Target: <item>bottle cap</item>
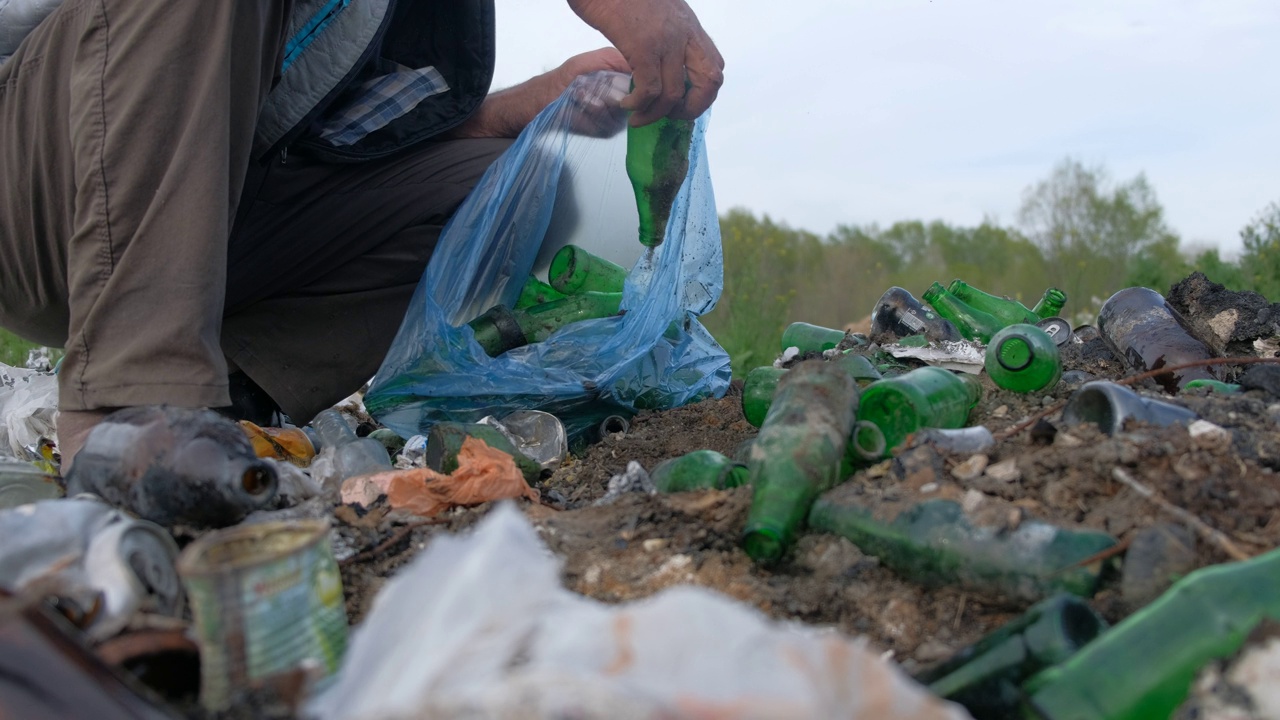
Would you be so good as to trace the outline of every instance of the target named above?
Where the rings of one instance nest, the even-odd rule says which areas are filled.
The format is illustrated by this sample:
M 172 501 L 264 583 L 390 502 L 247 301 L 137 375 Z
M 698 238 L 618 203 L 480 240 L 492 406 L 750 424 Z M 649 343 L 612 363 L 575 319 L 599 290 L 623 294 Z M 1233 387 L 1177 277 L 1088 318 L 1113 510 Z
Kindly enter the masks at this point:
M 1057 317 L 1050 317 L 1037 322 L 1036 326 L 1043 330 L 1052 339 L 1056 345 L 1062 346 L 1072 341 L 1072 330 L 1070 324 L 1064 319 Z

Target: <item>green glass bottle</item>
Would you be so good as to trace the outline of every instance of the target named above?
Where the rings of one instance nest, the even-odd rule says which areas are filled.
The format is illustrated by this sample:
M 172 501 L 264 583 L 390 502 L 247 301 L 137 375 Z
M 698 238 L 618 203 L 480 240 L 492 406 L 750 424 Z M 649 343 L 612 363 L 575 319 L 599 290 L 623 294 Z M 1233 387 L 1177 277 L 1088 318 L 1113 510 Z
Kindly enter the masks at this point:
M 1065 305 L 1067 298 L 1064 292 L 1056 288 L 1049 288 L 1045 292 L 1040 301 L 1033 307 L 1032 312 L 1042 319 L 1060 316 L 1061 311 Z
M 1022 686 L 1028 701 L 1026 717 L 1044 720 L 1140 720 L 1169 717 L 1185 699 L 1197 672 L 1209 662 L 1235 653 L 1262 619 L 1280 619 L 1280 549 L 1247 560 L 1203 568 L 1183 578 L 1157 600 L 1135 613 L 1064 662 L 1037 675 Z
M 598 257 L 575 245 L 565 245 L 553 256 L 548 273 L 549 281 L 552 288 L 567 295 L 579 294 L 585 292 L 621 293 L 629 271 L 616 264 Z
M 476 340 L 488 355 L 495 357 L 512 349 L 544 340 L 561 327 L 578 321 L 614 316 L 620 312 L 622 294 L 588 292 L 519 310 L 513 310 L 501 305 L 492 308 L 468 324 L 472 328 Z
M 966 339 L 987 343 L 995 333 L 1004 327 L 1004 324 L 988 313 L 976 309 L 951 294 L 940 284 L 935 281 L 923 295 L 923 299 L 932 306 L 939 316 L 952 322 Z
M 957 653 L 950 659 L 915 677 L 937 696 L 961 704 L 975 717 L 987 720 L 1017 720 L 1021 715 L 1021 684 L 1035 673 L 1065 661 L 1107 628 L 1107 623 L 1082 600 L 1066 593 L 1056 595 L 1033 606 L 1018 618 Z
M 982 398 L 982 387 L 977 378 L 967 375 L 959 375 L 944 369 L 933 367 L 922 367 L 896 377 L 882 379 L 867 386 L 862 392 L 858 417 L 877 425 L 884 435 L 887 452 L 902 444 L 908 435 L 924 427 L 955 428 L 965 427 L 970 412 Z
M 780 382 L 771 407 L 751 450 L 748 465 L 753 497 L 741 545 L 756 562 L 770 563 L 779 560 L 793 541 L 814 500 L 841 479 L 841 471 L 858 404 L 856 384 L 849 374 L 834 364 L 816 360 L 801 363 L 792 368 Z
M 458 456 L 465 438 L 473 437 L 484 442 L 492 448 L 511 456 L 527 482 L 532 483 L 541 478 L 542 470 L 540 465 L 519 451 L 508 437 L 492 425 L 444 422 L 433 425 L 428 432 L 424 460 L 428 468 L 444 474 L 453 473 L 459 467 Z
M 744 382 L 742 404 L 744 416 L 752 426 L 760 428 L 770 408 L 778 383 L 788 370 L 771 366 L 764 366 L 751 370 Z M 852 376 L 861 388 L 882 377 L 867 357 L 850 353 L 830 360 Z
M 629 125 L 627 131 L 626 169 L 635 193 L 639 218 L 639 242 L 646 247 L 656 247 L 663 242 L 672 206 L 688 172 L 689 155 L 694 125 L 693 121 L 662 118 L 650 124 L 638 127 Z
M 985 354 L 985 367 L 993 382 L 999 387 L 1021 393 L 1029 393 L 1051 388 L 1057 384 L 1063 374 L 1059 348 L 1049 335 L 1036 326 L 1027 324 L 1015 324 L 1002 329 L 991 340 Z
M 742 407 L 745 419 L 754 427 L 759 428 L 762 424 L 772 403 L 773 397 L 779 382 L 789 370 L 770 366 L 762 366 L 751 370 L 745 379 L 743 387 Z
M 841 535 L 905 579 L 930 587 L 953 586 L 1007 599 L 1034 602 L 1062 591 L 1088 598 L 1096 591 L 1103 563 L 1080 564 L 1092 556 L 1117 544 L 1115 538 L 1097 531 L 1061 528 L 1030 517 L 1022 520 L 1014 530 L 972 518 L 957 501 L 941 499 L 925 501 L 908 506 L 892 518 L 855 483 L 846 483 L 822 495 L 813 505 L 807 521 L 811 529 Z
M 835 348 L 843 342 L 847 335 L 843 330 L 833 329 L 802 322 L 795 322 L 788 326 L 784 331 L 781 337 L 781 350 L 785 351 L 791 347 L 797 347 L 802 353 L 813 352 L 821 352 Z
M 957 279 L 953 281 L 947 289 L 953 295 L 973 308 L 991 315 L 1004 326 L 1021 323 L 1032 324 L 1042 319 L 1018 301 L 989 294 Z
M 701 489 L 726 489 L 740 486 L 747 483 L 749 473 L 745 464 L 735 462 L 718 452 L 704 449 L 666 460 L 658 464 L 649 475 L 654 485 L 661 492 L 680 492 Z
M 522 289 L 514 307 L 516 311 L 537 305 L 565 298 L 567 296 L 531 274 Z
M 1187 382 L 1183 389 L 1191 389 L 1204 387 L 1210 388 L 1213 392 L 1231 394 L 1237 393 L 1241 391 L 1242 386 L 1238 384 L 1224 382 L 1219 380 L 1205 379 L 1201 378 Z

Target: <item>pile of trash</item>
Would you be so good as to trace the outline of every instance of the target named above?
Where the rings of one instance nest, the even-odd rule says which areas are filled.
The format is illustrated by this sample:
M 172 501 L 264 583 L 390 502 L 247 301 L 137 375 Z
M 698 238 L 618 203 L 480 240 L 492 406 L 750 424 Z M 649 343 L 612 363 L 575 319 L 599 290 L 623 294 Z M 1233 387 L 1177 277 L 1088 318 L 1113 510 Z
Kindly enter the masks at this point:
M 0 379 L 0 715 L 8 717 L 507 717 L 1212 718 L 1277 718 L 1280 609 L 1280 432 L 1280 306 L 1192 275 L 1166 294 L 1130 287 L 1107 300 L 1093 325 L 1073 326 L 1061 318 L 1066 297 L 1052 288 L 1033 309 L 958 282 L 931 286 L 920 301 L 899 287 L 885 292 L 866 336 L 796 323 L 782 337 L 778 361 L 752 372 L 727 395 L 671 410 L 607 417 L 575 443 L 554 414 L 525 410 L 468 423 L 436 422 L 424 434 L 402 437 L 377 423 L 355 396 L 302 427 L 263 428 L 206 411 L 140 407 L 118 412 L 93 431 L 69 473 L 57 473 L 54 375 L 4 367 Z

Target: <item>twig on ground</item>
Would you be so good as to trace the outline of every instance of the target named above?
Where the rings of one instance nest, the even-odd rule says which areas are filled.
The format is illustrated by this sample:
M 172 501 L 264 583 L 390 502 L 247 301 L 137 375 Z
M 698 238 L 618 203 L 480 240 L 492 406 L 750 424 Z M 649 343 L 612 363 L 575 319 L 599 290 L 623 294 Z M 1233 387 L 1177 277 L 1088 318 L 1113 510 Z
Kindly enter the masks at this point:
M 444 524 L 446 521 L 442 519 L 426 519 L 410 523 L 402 527 L 392 534 L 386 540 L 371 548 L 344 559 L 338 563 L 341 567 L 374 559 L 404 540 L 416 529 L 424 526 Z
M 1188 511 L 1168 501 L 1154 489 L 1138 481 L 1122 468 L 1114 467 L 1112 473 L 1113 478 L 1151 501 L 1173 516 L 1186 523 L 1203 538 L 1216 546 L 1231 558 L 1238 561 L 1249 559 L 1251 556 L 1238 547 L 1226 534 L 1210 526 Z
M 1129 547 L 1133 540 L 1133 535 L 1129 535 L 1114 545 L 1068 566 L 1059 572 L 1086 566 L 1094 563 L 1099 562 L 1124 553 Z

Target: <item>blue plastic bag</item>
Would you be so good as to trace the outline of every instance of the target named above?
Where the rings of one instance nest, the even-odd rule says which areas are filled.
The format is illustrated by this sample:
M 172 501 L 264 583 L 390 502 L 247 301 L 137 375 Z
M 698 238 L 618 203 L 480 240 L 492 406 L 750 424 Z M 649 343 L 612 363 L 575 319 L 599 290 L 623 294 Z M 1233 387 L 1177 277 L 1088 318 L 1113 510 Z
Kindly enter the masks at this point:
M 484 353 L 467 323 L 498 303 L 512 306 L 538 261 L 558 202 L 566 201 L 560 185 L 573 179 L 576 159 L 595 141 L 579 135 L 584 107 L 600 109 L 625 93 L 628 78 L 614 73 L 598 73 L 580 78 L 555 102 L 542 112 L 490 169 L 445 228 L 400 329 L 363 402 L 378 420 L 406 438 L 442 421 L 473 421 L 526 408 L 556 413 L 572 437 L 618 411 L 670 408 L 726 392 L 731 376 L 728 356 L 696 318 L 714 308 L 723 287 L 723 261 L 718 222 L 705 149 L 706 115 L 697 122 L 691 147 L 690 171 L 674 204 L 663 244 L 648 252 L 638 241 L 633 200 L 627 216 L 593 218 L 594 227 L 630 236 L 637 257 L 624 290 L 621 316 L 573 323 L 544 340 L 491 358 Z M 608 202 L 582 202 L 580 197 L 573 212 L 584 217 L 607 212 Z M 610 178 L 602 185 L 629 184 L 621 156 L 609 166 Z M 574 241 L 590 251 L 607 256 L 610 248 Z

